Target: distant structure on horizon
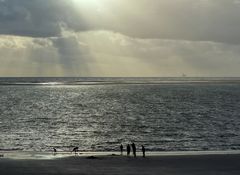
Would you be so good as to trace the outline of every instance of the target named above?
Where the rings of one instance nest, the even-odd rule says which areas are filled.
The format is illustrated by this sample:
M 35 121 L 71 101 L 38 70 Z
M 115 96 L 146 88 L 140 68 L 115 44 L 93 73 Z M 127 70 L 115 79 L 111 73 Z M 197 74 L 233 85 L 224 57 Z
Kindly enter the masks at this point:
M 182 76 L 183 77 L 187 77 L 187 75 L 183 73 Z

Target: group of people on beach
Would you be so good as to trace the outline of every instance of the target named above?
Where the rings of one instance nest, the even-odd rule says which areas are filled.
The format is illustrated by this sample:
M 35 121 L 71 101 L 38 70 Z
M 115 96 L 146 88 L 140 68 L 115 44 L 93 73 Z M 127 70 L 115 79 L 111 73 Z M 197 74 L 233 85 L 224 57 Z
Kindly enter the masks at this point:
M 127 154 L 127 156 L 131 156 L 130 155 L 132 149 L 133 155 L 135 158 L 136 156 L 136 151 L 137 151 L 135 143 L 132 143 L 130 147 L 130 144 L 127 144 L 126 148 Z M 75 152 L 75 154 L 79 151 L 79 147 L 74 147 L 72 151 L 71 150 L 71 154 L 73 152 Z M 143 154 L 142 156 L 145 157 L 145 147 L 142 145 L 141 147 L 143 148 L 141 149 Z M 120 146 L 121 155 L 123 155 L 123 153 L 124 149 L 122 143 Z M 56 153 L 57 153 L 57 149 L 55 148 L 53 148 L 53 152 Z
M 127 156 L 130 156 L 131 150 L 132 147 L 133 156 L 136 157 L 136 151 L 137 151 L 135 143 L 132 143 L 130 147 L 130 144 L 127 144 L 126 148 L 127 154 Z M 145 157 L 145 147 L 142 145 L 141 147 L 143 148 L 141 149 L 143 154 L 142 156 Z M 120 147 L 121 155 L 123 155 L 123 146 L 121 143 Z

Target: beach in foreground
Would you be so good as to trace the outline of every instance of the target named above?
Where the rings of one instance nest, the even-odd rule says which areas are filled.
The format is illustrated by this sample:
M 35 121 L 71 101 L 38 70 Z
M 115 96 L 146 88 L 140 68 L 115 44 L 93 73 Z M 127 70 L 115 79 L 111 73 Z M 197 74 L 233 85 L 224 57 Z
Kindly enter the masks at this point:
M 135 158 L 131 157 L 112 155 L 100 155 L 92 157 L 84 156 L 69 156 L 60 158 L 46 159 L 22 159 L 0 158 L 0 174 L 3 175 L 51 175 L 64 175 L 87 174 L 96 175 L 109 174 L 123 175 L 127 174 L 132 175 L 146 174 L 153 175 L 211 175 L 215 174 L 220 175 L 240 175 L 240 154 L 200 154 L 198 155 L 165 155 L 149 156 L 145 158 L 139 157 Z

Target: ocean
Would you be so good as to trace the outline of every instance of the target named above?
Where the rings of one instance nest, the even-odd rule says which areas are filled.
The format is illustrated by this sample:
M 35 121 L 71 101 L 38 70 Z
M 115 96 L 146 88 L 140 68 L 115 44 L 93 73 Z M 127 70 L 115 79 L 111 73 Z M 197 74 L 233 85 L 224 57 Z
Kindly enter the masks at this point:
M 215 151 L 240 150 L 240 78 L 191 78 L 184 77 L 180 78 L 0 78 L 0 151 L 38 151 L 42 152 L 49 151 L 54 147 L 61 151 L 68 151 L 77 145 L 81 151 L 118 151 L 121 143 L 125 145 L 134 141 L 138 148 L 143 144 L 148 151 Z

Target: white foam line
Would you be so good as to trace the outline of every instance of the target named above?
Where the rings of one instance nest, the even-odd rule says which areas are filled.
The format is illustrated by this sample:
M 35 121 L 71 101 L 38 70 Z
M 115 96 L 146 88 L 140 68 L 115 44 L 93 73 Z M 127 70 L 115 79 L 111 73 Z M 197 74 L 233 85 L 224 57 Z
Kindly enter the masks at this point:
M 55 154 L 50 152 L 9 152 L 5 151 L 7 152 L 0 152 L 1 158 L 5 158 L 19 160 L 23 159 L 32 160 L 52 159 L 61 158 L 72 157 L 77 156 L 81 157 L 94 156 L 117 156 L 121 154 L 118 152 L 80 152 L 76 154 L 75 153 L 63 152 L 59 152 Z M 195 155 L 229 155 L 240 154 L 240 150 L 238 151 L 187 151 L 167 152 L 146 152 L 146 155 L 154 157 L 155 156 L 183 156 L 190 155 L 188 156 Z M 142 155 L 140 151 L 136 154 L 139 156 Z M 125 156 L 126 154 L 127 153 L 122 154 Z

